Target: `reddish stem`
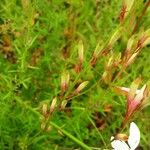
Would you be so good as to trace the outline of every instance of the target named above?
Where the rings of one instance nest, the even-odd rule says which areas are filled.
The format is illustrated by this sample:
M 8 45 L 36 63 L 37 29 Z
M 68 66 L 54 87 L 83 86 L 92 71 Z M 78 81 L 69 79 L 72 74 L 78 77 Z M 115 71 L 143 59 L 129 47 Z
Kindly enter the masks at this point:
M 148 1 L 145 5 L 145 6 L 142 11 L 141 15 L 139 17 L 133 30 L 132 35 L 138 30 L 140 20 L 141 20 L 144 15 L 145 15 L 146 11 L 150 5 L 150 0 L 148 0 Z

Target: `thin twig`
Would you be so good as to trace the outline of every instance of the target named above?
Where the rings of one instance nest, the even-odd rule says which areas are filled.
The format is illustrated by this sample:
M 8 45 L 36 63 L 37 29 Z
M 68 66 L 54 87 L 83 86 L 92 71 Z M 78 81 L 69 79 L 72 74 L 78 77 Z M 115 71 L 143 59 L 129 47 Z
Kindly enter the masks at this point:
M 76 143 L 86 150 L 91 150 L 91 148 L 86 145 L 86 144 L 82 142 L 72 135 L 65 130 L 64 130 L 53 122 L 50 122 L 51 125 L 62 132 L 64 134 Z
M 145 5 L 145 6 L 142 11 L 141 14 L 137 20 L 136 24 L 133 30 L 132 35 L 137 31 L 140 23 L 140 21 L 145 14 L 147 10 L 150 5 L 150 0 L 148 0 L 148 1 Z

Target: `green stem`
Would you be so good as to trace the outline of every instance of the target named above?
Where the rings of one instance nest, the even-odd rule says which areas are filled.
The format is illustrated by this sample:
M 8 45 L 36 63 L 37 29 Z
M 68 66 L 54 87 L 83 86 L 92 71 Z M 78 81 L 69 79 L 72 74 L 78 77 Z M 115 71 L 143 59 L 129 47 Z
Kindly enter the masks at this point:
M 79 140 L 75 137 L 71 135 L 71 134 L 66 131 L 62 129 L 56 124 L 54 122 L 50 121 L 50 125 L 51 125 L 55 128 L 59 130 L 64 134 L 67 136 L 76 143 L 86 150 L 90 150 L 92 149 L 85 144 Z M 41 116 L 43 116 L 41 114 L 29 106 L 25 104 L 27 103 L 22 102 L 21 99 L 17 98 L 16 97 L 17 102 L 18 102 L 26 108 L 35 114 L 40 117 Z
M 120 69 L 122 70 L 119 70 L 119 71 L 113 79 L 112 82 L 113 82 L 120 77 L 123 72 L 125 71 L 126 67 L 127 66 L 122 65 L 124 66 Z
M 102 140 L 102 141 L 106 148 L 107 145 L 103 137 L 98 129 L 93 121 L 89 116 L 88 118 L 94 127 L 97 131 L 99 135 Z
M 55 128 L 59 130 L 68 137 L 76 143 L 86 150 L 90 150 L 92 149 L 85 144 L 79 140 L 75 137 L 73 136 L 69 133 L 61 128 L 53 122 L 50 122 L 51 125 Z
M 148 0 L 143 9 L 140 16 L 139 17 L 133 30 L 132 34 L 133 36 L 134 32 L 135 34 L 138 29 L 140 22 L 145 14 L 147 10 L 150 5 L 150 0 Z

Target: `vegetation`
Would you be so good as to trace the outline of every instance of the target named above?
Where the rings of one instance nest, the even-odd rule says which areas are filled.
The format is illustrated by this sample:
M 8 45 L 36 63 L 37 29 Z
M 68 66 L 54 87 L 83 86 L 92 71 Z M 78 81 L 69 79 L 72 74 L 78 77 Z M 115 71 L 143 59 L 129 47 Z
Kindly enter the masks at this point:
M 150 0 L 125 0 L 121 1 L 115 0 L 86 0 L 88 1 L 73 0 L 69 1 L 65 0 L 1 0 L 0 3 L 0 150 L 66 150 L 83 149 L 92 150 L 111 149 L 111 136 L 121 132 L 127 133 L 131 120 L 137 123 L 141 133 L 141 139 L 139 147 L 145 150 L 150 148 L 150 120 L 149 116 L 150 112 L 149 106 L 145 107 L 149 104 L 150 90 L 149 82 L 150 74 L 150 62 L 149 58 L 150 38 Z M 137 105 L 134 109 L 130 110 L 129 98 L 135 99 L 137 91 L 142 88 L 142 97 Z M 128 91 L 124 91 L 121 87 L 126 87 Z

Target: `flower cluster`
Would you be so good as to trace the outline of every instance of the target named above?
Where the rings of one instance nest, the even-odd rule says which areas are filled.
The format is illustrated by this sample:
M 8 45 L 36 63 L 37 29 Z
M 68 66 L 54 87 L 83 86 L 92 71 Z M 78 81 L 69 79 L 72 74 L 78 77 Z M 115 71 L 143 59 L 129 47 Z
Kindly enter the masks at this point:
M 148 105 L 150 104 L 150 100 L 149 102 L 150 96 L 150 91 L 149 86 L 148 84 L 142 85 L 144 86 L 140 89 L 138 89 L 139 85 L 141 81 L 139 78 L 137 79 L 131 84 L 130 88 L 122 87 L 117 87 L 117 91 L 122 93 L 126 96 L 127 100 L 127 107 L 126 111 L 125 118 L 124 122 L 127 122 L 132 116 L 135 112 L 142 109 Z

